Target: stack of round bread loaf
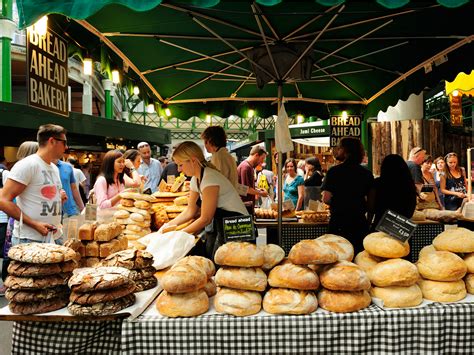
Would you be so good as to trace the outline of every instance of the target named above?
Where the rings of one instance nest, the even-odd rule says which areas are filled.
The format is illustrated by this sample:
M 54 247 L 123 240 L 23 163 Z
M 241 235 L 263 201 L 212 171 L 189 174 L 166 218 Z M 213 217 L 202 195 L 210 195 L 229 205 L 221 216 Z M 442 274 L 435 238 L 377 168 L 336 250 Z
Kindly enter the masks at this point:
M 215 273 L 215 267 L 212 261 L 206 258 L 198 256 L 189 256 L 180 260 L 171 267 L 160 279 L 160 283 L 164 290 L 159 296 L 156 303 L 157 309 L 162 315 L 170 317 L 191 317 L 200 315 L 208 311 L 209 307 L 209 298 L 216 294 L 216 287 L 212 277 Z
M 135 300 L 135 283 L 130 277 L 130 270 L 120 267 L 98 267 L 96 268 L 82 268 L 74 270 L 73 274 L 69 280 L 68 284 L 71 289 L 70 300 L 68 307 L 69 312 L 74 315 L 91 315 L 98 316 L 111 314 L 119 311 L 134 304 Z
M 135 288 L 134 292 L 139 292 L 153 288 L 157 286 L 157 280 L 154 275 L 156 271 L 153 266 L 153 256 L 150 252 L 134 249 L 129 249 L 112 254 L 103 260 L 101 262 L 101 266 L 118 267 L 122 267 L 130 270 L 129 276 L 135 283 Z
M 410 253 L 410 248 L 408 242 L 402 242 L 382 232 L 377 232 L 369 234 L 365 237 L 363 242 L 365 250 L 357 255 L 354 262 L 366 270 L 373 285 L 371 292 L 372 296 L 381 299 L 386 307 L 392 308 L 413 307 L 422 303 L 423 298 L 420 288 L 417 284 L 420 278 L 418 271 L 416 266 L 410 262 L 401 258 L 406 256 Z
M 9 302 L 9 307 L 12 312 L 18 314 L 25 314 L 44 313 L 62 308 L 67 305 L 69 297 L 69 291 L 67 284 L 70 277 L 77 264 L 75 260 L 76 256 L 76 252 L 70 248 L 52 244 L 29 243 L 13 246 L 9 251 L 8 256 L 11 260 L 8 269 L 9 276 L 5 280 L 6 291 L 5 296 Z
M 472 272 L 474 271 L 473 257 L 474 247 L 474 233 L 464 228 L 453 228 L 440 233 L 433 241 L 433 245 L 423 248 L 420 252 L 417 265 L 419 272 L 423 278 L 419 283 L 421 289 L 423 293 L 423 297 L 429 300 L 440 302 L 455 302 L 463 299 L 467 296 L 466 289 L 470 293 L 474 293 Z M 464 259 L 456 253 L 464 256 Z M 462 280 L 466 275 L 465 282 Z M 466 276 L 467 271 L 471 273 Z
M 219 289 L 214 300 L 214 306 L 217 312 L 231 314 L 237 316 L 246 316 L 258 313 L 261 309 L 262 303 L 262 295 L 259 293 L 265 291 L 267 284 L 267 277 L 262 268 L 265 262 L 264 253 L 264 248 L 259 248 L 254 244 L 245 242 L 230 242 L 219 247 L 215 254 L 215 263 L 222 266 L 216 274 L 215 280 Z
M 123 230 L 122 234 L 128 239 L 130 247 L 142 250 L 146 247 L 137 240 L 151 232 L 151 209 L 152 203 L 157 199 L 150 195 L 142 194 L 131 192 L 123 192 L 119 195 L 122 197 L 118 206 L 118 210 L 114 215 L 114 220 L 122 226 Z

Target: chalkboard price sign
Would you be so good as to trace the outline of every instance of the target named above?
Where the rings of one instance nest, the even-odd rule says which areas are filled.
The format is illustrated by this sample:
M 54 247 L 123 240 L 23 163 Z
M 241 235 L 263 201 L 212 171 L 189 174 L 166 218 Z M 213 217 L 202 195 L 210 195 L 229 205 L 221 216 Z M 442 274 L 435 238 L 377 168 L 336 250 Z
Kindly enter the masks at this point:
M 253 220 L 252 216 L 248 215 L 249 216 L 244 216 L 228 217 L 223 219 L 223 226 L 224 238 L 225 242 L 238 241 L 253 241 L 256 239 L 255 236 Z
M 382 217 L 380 221 L 376 227 L 376 230 L 387 233 L 391 236 L 404 242 L 410 239 L 416 229 L 417 225 L 407 218 L 390 210 L 387 210 Z

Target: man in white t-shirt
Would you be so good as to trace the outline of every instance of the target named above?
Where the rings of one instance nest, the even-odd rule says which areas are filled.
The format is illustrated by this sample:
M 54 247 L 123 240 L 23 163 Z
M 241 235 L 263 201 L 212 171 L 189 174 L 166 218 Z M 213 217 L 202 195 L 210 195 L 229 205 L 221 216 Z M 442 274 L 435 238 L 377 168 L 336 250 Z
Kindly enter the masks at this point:
M 15 219 L 15 223 L 12 238 L 12 245 L 28 242 L 45 242 L 49 232 L 56 239 L 61 237 L 60 225 L 62 208 L 61 193 L 62 188 L 58 169 L 53 161 L 62 157 L 67 147 L 66 131 L 63 127 L 52 124 L 47 124 L 39 127 L 37 138 L 39 146 L 38 152 L 21 160 L 12 168 L 8 178 L 0 194 L 0 209 Z M 16 204 L 12 201 L 16 198 Z

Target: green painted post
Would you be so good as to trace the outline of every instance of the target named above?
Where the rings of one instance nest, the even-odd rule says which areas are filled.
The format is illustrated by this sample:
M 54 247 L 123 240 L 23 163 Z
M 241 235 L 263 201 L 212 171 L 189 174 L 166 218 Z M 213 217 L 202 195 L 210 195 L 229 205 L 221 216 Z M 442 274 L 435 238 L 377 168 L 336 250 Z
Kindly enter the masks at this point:
M 0 101 L 11 102 L 12 100 L 11 63 L 11 42 L 17 25 L 12 20 L 12 6 L 13 0 L 2 0 L 2 15 L 0 19 L 0 51 L 1 55 L 0 60 L 0 79 L 1 83 L 0 90 Z
M 104 88 L 105 94 L 105 118 L 110 119 L 114 118 L 113 117 L 112 96 L 113 96 L 112 92 L 113 88 L 113 84 L 112 80 L 106 79 L 102 79 L 102 84 Z

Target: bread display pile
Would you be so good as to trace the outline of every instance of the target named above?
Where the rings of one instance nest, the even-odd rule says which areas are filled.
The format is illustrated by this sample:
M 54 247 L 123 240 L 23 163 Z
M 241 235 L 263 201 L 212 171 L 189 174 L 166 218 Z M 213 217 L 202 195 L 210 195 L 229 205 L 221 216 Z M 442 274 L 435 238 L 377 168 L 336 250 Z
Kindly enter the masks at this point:
M 329 217 L 330 217 L 329 211 L 311 211 L 307 210 L 302 212 L 301 215 L 303 222 L 314 223 L 326 223 L 329 221 Z
M 123 192 L 119 195 L 121 196 L 120 204 L 117 206 L 118 210 L 114 215 L 114 221 L 122 226 L 123 230 L 123 236 L 127 238 L 130 247 L 138 249 L 143 249 L 146 247 L 137 240 L 144 236 L 151 233 L 151 215 L 153 212 L 151 209 L 152 203 L 157 201 L 154 197 L 150 195 L 131 192 Z
M 9 251 L 8 256 L 11 260 L 8 270 L 9 275 L 5 281 L 6 290 L 5 296 L 9 302 L 10 311 L 16 314 L 24 314 L 44 313 L 62 308 L 67 305 L 69 297 L 69 291 L 67 284 L 70 277 L 77 264 L 75 260 L 76 256 L 76 252 L 70 248 L 52 244 L 29 243 L 13 246 Z
M 189 256 L 180 260 L 171 267 L 160 279 L 160 283 L 164 291 L 160 293 L 156 303 L 157 310 L 164 316 L 171 317 L 191 317 L 200 315 L 208 311 L 209 307 L 209 298 L 216 294 L 216 287 L 212 278 L 215 273 L 215 267 L 212 261 L 206 258 L 198 256 Z
M 153 266 L 153 255 L 146 251 L 134 249 L 128 249 L 112 254 L 100 262 L 100 266 L 117 267 L 122 267 L 130 270 L 129 276 L 135 283 L 135 288 L 134 292 L 139 292 L 153 288 L 157 286 L 157 280 L 154 275 L 156 271 Z
M 262 268 L 265 262 L 264 253 L 263 249 L 258 247 L 254 244 L 246 242 L 229 242 L 218 248 L 215 254 L 215 263 L 221 266 L 217 273 L 215 278 L 216 284 L 220 287 L 214 299 L 214 306 L 217 312 L 235 315 L 236 316 L 245 316 L 255 314 L 261 310 L 262 304 L 262 295 L 259 293 L 265 291 L 267 284 L 267 277 Z
M 103 259 L 111 254 L 128 248 L 128 240 L 122 235 L 122 228 L 120 224 L 113 222 L 104 224 L 90 223 L 83 224 L 79 229 L 78 236 L 80 243 L 67 241 L 69 242 L 71 247 L 81 255 L 80 265 L 86 267 L 92 267 L 98 264 Z
M 151 207 L 152 214 L 154 212 L 153 220 L 156 230 L 160 229 L 162 225 L 168 222 L 178 216 L 185 209 L 188 202 L 188 192 L 157 192 L 153 194 L 156 200 Z
M 73 274 L 69 280 L 68 284 L 71 290 L 69 298 L 68 310 L 71 314 L 79 316 L 95 316 L 108 315 L 117 312 L 134 304 L 135 302 L 135 283 L 130 277 L 130 270 L 120 267 L 99 267 L 95 268 L 82 268 L 74 270 Z

